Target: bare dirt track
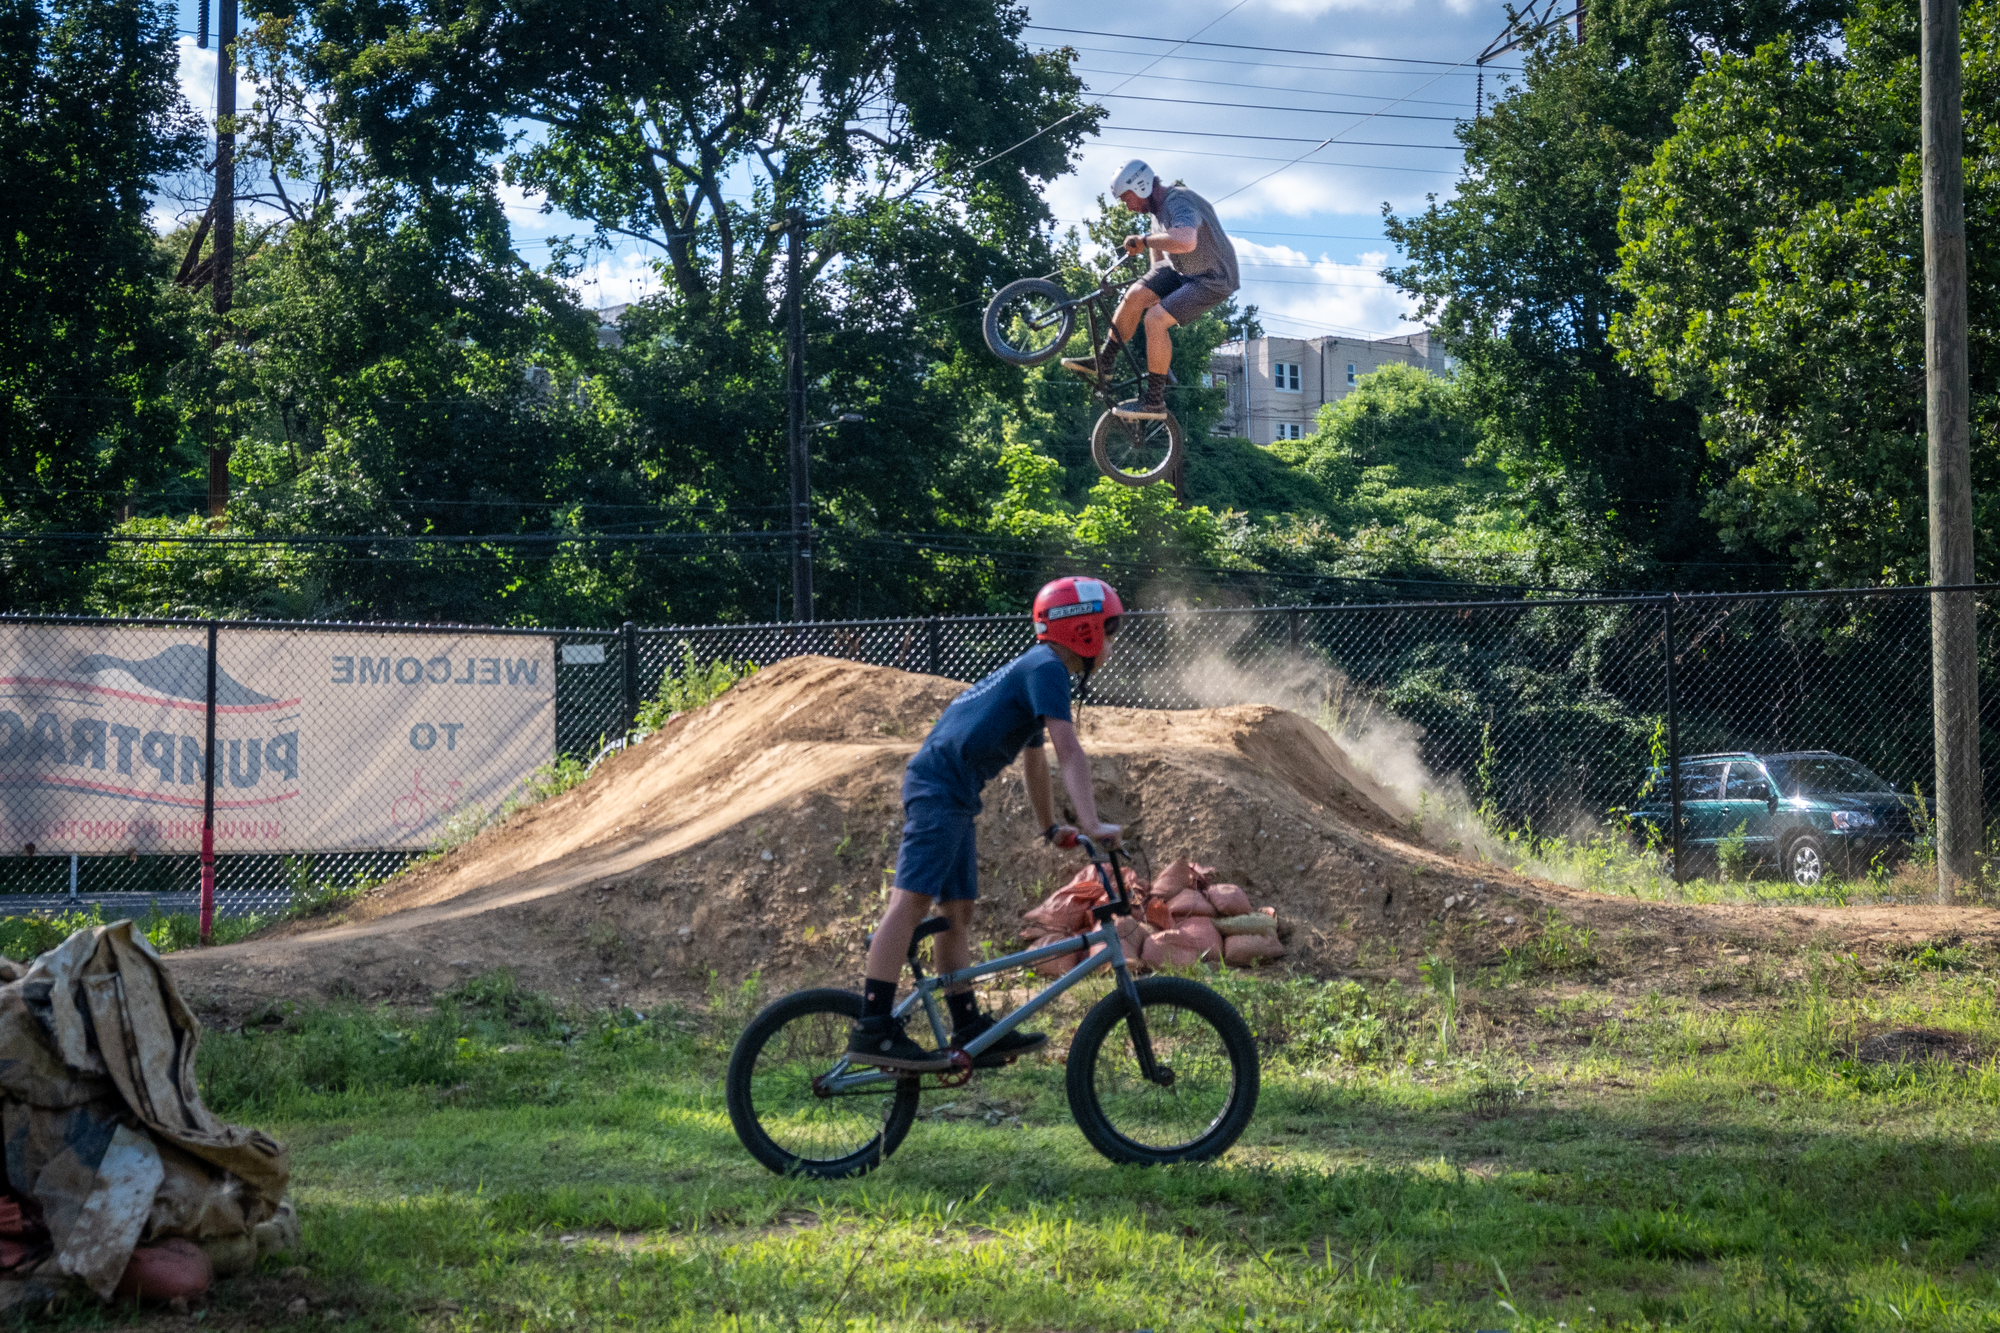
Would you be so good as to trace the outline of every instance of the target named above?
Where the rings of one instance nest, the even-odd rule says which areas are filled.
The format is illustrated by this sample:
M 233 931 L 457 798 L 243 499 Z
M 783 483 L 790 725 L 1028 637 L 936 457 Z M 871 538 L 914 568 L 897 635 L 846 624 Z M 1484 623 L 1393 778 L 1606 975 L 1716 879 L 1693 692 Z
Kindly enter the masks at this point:
M 823 658 L 780 662 L 603 764 L 583 785 L 388 883 L 329 924 L 299 923 L 237 945 L 169 956 L 180 985 L 202 1009 L 228 1016 L 273 1000 L 336 997 L 417 1002 L 490 968 L 513 968 L 523 984 L 594 1005 L 696 995 L 759 971 L 771 987 L 858 977 L 862 937 L 878 915 L 901 827 L 901 771 L 929 726 L 963 683 Z M 1408 972 L 1428 944 L 1477 961 L 1521 941 L 1547 907 L 1639 948 L 1624 951 L 1637 970 L 1675 976 L 1736 946 L 1822 943 L 1861 948 L 1948 934 L 2000 940 L 2000 912 L 1952 908 L 1769 909 L 1640 903 L 1534 882 L 1420 843 L 1395 798 L 1359 770 L 1324 731 L 1292 713 L 1264 705 L 1175 712 L 1086 707 L 1080 720 L 1105 818 L 1133 828 L 1157 868 L 1185 854 L 1279 910 L 1293 967 L 1316 974 Z M 981 935 L 1007 945 L 1020 913 L 1069 876 L 1078 859 L 1040 843 L 1017 778 L 991 785 L 980 821 Z

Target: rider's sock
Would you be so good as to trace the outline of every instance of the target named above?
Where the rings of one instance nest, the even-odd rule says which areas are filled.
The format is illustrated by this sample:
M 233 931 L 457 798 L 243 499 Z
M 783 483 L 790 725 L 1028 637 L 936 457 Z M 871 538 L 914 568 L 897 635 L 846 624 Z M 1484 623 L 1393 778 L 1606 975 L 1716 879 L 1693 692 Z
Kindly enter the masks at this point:
M 977 1017 L 978 1011 L 975 994 L 969 991 L 960 993 L 949 993 L 946 997 L 948 1007 L 955 1029 L 967 1026 Z
M 885 1017 L 892 1013 L 898 984 L 896 981 L 881 981 L 871 978 L 864 978 L 862 1018 Z

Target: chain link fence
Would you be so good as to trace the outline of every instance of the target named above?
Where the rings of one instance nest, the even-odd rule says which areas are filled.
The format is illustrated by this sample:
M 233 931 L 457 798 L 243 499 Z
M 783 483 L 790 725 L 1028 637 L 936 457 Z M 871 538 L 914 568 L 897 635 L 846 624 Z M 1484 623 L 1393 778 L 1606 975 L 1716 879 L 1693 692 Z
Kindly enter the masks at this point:
M 815 654 L 975 681 L 1033 642 L 1024 616 L 975 616 L 787 624 L 590 629 L 0 617 L 0 911 L 54 910 L 95 901 L 116 913 L 194 909 L 205 825 L 212 829 L 218 912 L 276 912 L 388 876 L 427 848 L 497 812 L 558 755 L 588 761 L 626 738 L 640 704 L 692 670 Z M 1621 810 L 1670 823 L 1669 768 L 1682 773 L 1680 824 L 1692 873 L 1730 832 L 1735 805 L 1708 807 L 1708 788 L 1751 791 L 1751 766 L 1782 788 L 1806 751 L 1852 760 L 1896 788 L 1902 824 L 1889 809 L 1867 835 L 1883 847 L 1922 841 L 1933 760 L 1928 589 L 1808 593 L 1283 607 L 1130 613 L 1088 696 L 1095 705 L 1176 708 L 1266 704 L 1296 709 L 1326 726 L 1382 781 L 1475 811 L 1489 828 L 1561 833 L 1600 830 Z M 2000 662 L 1994 648 L 1991 588 L 1971 591 L 1979 606 L 1983 755 L 1999 755 Z M 1850 829 L 1821 828 L 1828 871 L 1840 874 Z M 1787 834 L 1777 829 L 1763 859 L 1782 862 Z

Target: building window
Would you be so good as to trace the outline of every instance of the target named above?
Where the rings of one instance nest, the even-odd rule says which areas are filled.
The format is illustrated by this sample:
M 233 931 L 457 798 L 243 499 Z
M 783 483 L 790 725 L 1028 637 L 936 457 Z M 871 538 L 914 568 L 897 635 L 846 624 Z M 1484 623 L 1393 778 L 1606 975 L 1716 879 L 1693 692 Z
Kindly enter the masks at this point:
M 1300 392 L 1302 383 L 1301 374 L 1301 366 L 1297 363 L 1279 363 L 1274 363 L 1274 386 L 1278 391 L 1291 392 Z
M 1302 426 L 1297 423 L 1280 423 L 1276 425 L 1275 440 L 1301 440 L 1303 436 Z
M 1346 363 L 1346 382 L 1351 386 L 1356 384 L 1357 380 L 1356 367 L 1356 363 Z
M 1201 376 L 1201 387 L 1206 388 L 1226 388 L 1228 380 L 1226 373 L 1214 372 L 1203 372 Z

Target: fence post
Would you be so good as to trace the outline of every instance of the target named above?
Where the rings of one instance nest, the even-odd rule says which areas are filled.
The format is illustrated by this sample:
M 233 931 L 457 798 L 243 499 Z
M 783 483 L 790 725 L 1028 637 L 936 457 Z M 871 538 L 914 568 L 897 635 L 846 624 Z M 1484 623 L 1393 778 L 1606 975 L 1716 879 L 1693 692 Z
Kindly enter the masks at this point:
M 1670 597 L 1663 604 L 1665 682 L 1668 737 L 1668 761 L 1666 778 L 1669 795 L 1673 875 L 1676 885 L 1685 883 L 1682 847 L 1682 825 L 1681 790 L 1678 780 L 1679 754 L 1675 676 L 1674 600 Z
M 214 807 L 217 760 L 216 749 L 216 728 L 219 622 L 212 620 L 208 622 L 205 707 L 205 741 L 204 806 L 201 851 L 198 933 L 200 942 L 205 945 L 213 944 L 215 880 L 214 833 Z
M 934 615 L 928 618 L 926 630 L 927 646 L 927 673 L 936 676 L 941 674 L 942 661 L 941 642 L 941 617 Z
M 627 620 L 621 627 L 620 662 L 622 715 L 618 732 L 620 738 L 628 736 L 635 725 L 639 702 L 638 675 L 639 671 L 637 629 L 635 623 Z

